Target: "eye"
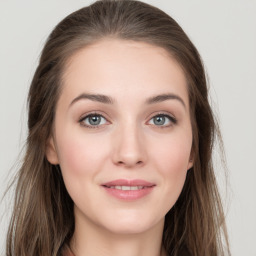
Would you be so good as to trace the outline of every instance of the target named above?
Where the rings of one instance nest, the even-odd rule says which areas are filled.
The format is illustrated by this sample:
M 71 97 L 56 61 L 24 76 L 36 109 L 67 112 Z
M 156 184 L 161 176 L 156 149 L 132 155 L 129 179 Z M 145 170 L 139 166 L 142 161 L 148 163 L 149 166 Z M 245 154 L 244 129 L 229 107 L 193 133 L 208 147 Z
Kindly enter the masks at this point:
M 80 124 L 89 128 L 97 128 L 102 125 L 106 124 L 107 122 L 106 118 L 105 118 L 101 115 L 96 113 L 92 113 L 92 114 L 87 115 L 80 119 L 79 122 Z
M 168 127 L 172 125 L 177 123 L 177 120 L 173 117 L 169 115 L 165 114 L 159 114 L 157 115 L 156 115 L 150 119 L 149 124 L 153 124 L 154 125 L 162 127 L 160 128 Z

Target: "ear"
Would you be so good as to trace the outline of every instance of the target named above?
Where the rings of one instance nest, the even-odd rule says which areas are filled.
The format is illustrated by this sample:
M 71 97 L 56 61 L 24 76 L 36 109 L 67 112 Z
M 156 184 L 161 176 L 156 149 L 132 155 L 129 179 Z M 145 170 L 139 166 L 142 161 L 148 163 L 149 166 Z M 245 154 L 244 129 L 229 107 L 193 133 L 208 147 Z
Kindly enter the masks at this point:
M 193 151 L 191 151 L 189 160 L 188 164 L 187 169 L 188 170 L 192 168 L 194 163 L 194 156 Z
M 54 143 L 54 141 L 52 137 L 52 135 L 48 140 L 46 146 L 46 157 L 49 162 L 50 163 L 54 165 L 59 164 L 58 156 L 57 154 L 56 147 Z

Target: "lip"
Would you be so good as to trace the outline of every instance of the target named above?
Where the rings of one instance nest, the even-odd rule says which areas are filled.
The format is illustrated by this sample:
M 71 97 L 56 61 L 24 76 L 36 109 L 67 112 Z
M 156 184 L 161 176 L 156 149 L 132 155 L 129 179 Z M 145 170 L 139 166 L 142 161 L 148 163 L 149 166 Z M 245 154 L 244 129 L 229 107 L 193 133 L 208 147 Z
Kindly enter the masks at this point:
M 102 186 L 143 186 L 148 187 L 156 185 L 156 184 L 143 180 L 137 179 L 132 180 L 122 179 L 119 179 L 115 180 L 102 184 Z
M 118 199 L 124 200 L 127 201 L 132 201 L 137 200 L 146 196 L 150 194 L 153 190 L 156 185 L 156 184 L 143 180 L 137 180 L 139 179 L 134 180 L 118 179 L 119 180 L 114 180 L 103 184 L 101 185 L 108 194 Z M 143 186 L 143 188 L 142 189 L 134 190 L 123 190 L 119 189 L 111 188 L 111 186 Z

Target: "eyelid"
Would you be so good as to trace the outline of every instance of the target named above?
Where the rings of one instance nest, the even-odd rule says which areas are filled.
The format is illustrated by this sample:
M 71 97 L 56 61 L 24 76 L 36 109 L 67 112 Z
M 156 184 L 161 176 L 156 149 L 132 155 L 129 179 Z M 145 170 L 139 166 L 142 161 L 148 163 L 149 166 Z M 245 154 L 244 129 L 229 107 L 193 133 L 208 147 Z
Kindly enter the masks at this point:
M 177 120 L 175 116 L 167 112 L 163 111 L 159 111 L 159 112 L 152 114 L 151 117 L 150 117 L 148 122 L 154 118 L 158 116 L 162 116 L 166 117 L 170 120 L 171 124 L 169 125 L 160 125 L 162 126 L 152 125 L 158 128 L 167 128 L 172 126 L 176 124 L 177 124 Z
M 88 125 L 82 122 L 85 120 L 85 119 L 91 116 L 99 116 L 103 118 L 109 123 L 111 122 L 108 119 L 105 115 L 105 112 L 104 114 L 100 111 L 94 111 L 84 114 L 80 117 L 78 122 L 79 122 L 81 126 L 88 128 L 94 128 L 92 129 L 102 128 L 100 127 L 105 125 Z
M 100 111 L 94 111 L 84 114 L 80 117 L 78 122 L 83 126 L 89 128 L 103 128 L 101 127 L 106 125 L 87 125 L 82 122 L 87 118 L 91 116 L 99 116 L 103 118 L 109 123 L 110 123 L 109 118 L 107 118 L 105 113 L 103 113 Z M 176 117 L 168 112 L 163 111 L 159 111 L 151 115 L 148 122 L 154 118 L 158 116 L 163 116 L 169 119 L 171 123 L 170 125 L 152 125 L 158 128 L 167 128 L 172 126 L 176 124 L 177 122 L 177 121 Z

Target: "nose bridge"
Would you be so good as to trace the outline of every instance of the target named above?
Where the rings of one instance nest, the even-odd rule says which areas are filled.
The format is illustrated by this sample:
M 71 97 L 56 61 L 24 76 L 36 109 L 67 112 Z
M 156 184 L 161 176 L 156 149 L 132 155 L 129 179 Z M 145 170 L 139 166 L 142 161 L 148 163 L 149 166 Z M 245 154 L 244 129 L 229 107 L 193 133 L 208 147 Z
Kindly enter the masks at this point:
M 145 164 L 146 158 L 146 151 L 144 137 L 141 127 L 134 120 L 130 120 L 121 124 L 116 131 L 114 141 L 115 141 L 114 146 L 114 151 L 113 158 L 115 163 L 121 165 L 119 164 L 129 167 L 140 164 L 141 165 Z

